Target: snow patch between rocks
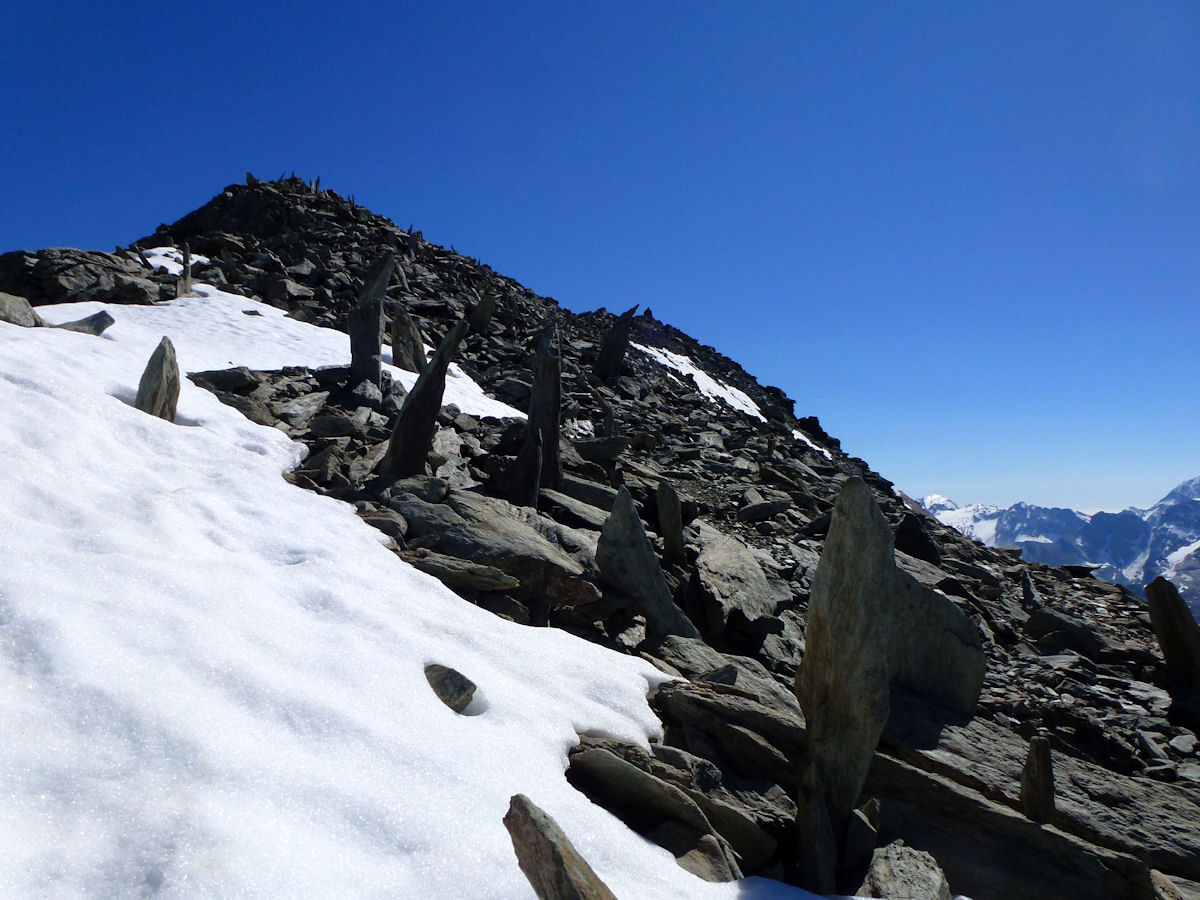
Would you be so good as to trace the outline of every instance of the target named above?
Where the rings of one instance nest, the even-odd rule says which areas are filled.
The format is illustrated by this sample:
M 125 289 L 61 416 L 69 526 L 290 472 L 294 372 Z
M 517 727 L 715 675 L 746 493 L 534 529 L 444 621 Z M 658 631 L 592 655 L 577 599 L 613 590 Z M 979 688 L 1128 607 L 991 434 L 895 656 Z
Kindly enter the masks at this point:
M 668 368 L 693 377 L 698 388 L 703 395 L 722 401 L 733 408 L 763 421 L 767 420 L 752 399 L 742 391 L 712 377 L 697 366 L 689 357 L 662 349 L 631 342 L 632 346 Z

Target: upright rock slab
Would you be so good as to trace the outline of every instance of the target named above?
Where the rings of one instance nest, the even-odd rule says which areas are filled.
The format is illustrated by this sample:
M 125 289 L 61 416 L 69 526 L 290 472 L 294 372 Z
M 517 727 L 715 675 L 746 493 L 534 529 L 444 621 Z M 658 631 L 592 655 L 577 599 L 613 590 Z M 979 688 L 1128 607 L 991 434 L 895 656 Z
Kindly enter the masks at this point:
M 411 316 L 401 303 L 397 303 L 391 313 L 390 338 L 392 350 L 392 364 L 400 368 L 417 373 L 422 371 L 426 362 L 424 347 L 420 331 Z
M 1173 583 L 1159 576 L 1146 587 L 1152 625 L 1169 673 L 1172 678 L 1195 691 L 1200 692 L 1200 629 Z
M 525 438 L 514 463 L 506 474 L 510 500 L 520 505 L 537 506 L 540 488 L 558 489 L 561 485 L 563 476 L 560 449 L 561 363 L 556 324 L 545 327 L 535 353 Z
M 656 554 L 643 527 L 628 490 L 622 486 L 618 493 L 611 512 L 602 529 L 596 552 L 596 561 L 602 581 L 637 602 L 646 619 L 648 640 L 656 641 L 670 634 L 699 638 L 700 634 L 692 623 L 674 603 Z
M 436 420 L 444 393 L 446 373 L 469 326 L 466 322 L 458 322 L 447 334 L 431 360 L 421 373 L 416 383 L 406 396 L 393 429 L 387 453 L 381 463 L 381 470 L 386 476 L 407 477 L 425 474 L 426 458 L 432 446 L 437 424 Z
M 510 807 L 503 820 L 512 840 L 519 867 L 526 876 L 539 900 L 617 900 L 612 893 L 578 852 L 554 820 L 521 793 L 511 797 Z
M 829 531 L 811 588 L 805 657 L 795 687 L 808 724 L 810 765 L 802 781 L 800 831 L 803 857 L 810 889 L 830 891 L 833 870 L 820 858 L 828 842 L 822 810 L 835 843 L 839 844 L 862 787 L 890 709 L 889 686 L 894 682 L 932 699 L 958 714 L 972 714 L 982 685 L 985 665 L 982 641 L 974 624 L 945 596 L 925 586 L 896 566 L 892 533 L 867 484 L 859 477 L 847 479 L 834 508 Z
M 830 892 L 834 860 L 822 860 L 831 838 L 836 846 L 857 801 L 889 712 L 888 619 L 887 597 L 895 568 L 891 532 L 866 483 L 856 476 L 847 481 L 834 507 L 830 528 L 810 593 L 806 656 L 796 682 L 796 693 L 807 720 L 810 763 L 801 797 L 801 857 L 808 871 L 807 888 Z
M 134 405 L 138 409 L 171 422 L 175 421 L 177 404 L 180 391 L 180 374 L 173 345 L 168 336 L 164 336 L 151 356 L 141 377 Z
M 606 334 L 602 341 L 593 371 L 600 379 L 607 379 L 620 374 L 629 344 L 629 334 L 633 317 L 637 309 L 636 305 L 620 315 Z
M 382 299 L 392 272 L 395 261 L 394 255 L 388 251 L 374 263 L 366 276 L 358 301 L 348 312 L 347 323 L 351 347 L 351 362 L 349 388 L 366 381 L 381 389 L 381 364 L 380 349 L 382 314 Z

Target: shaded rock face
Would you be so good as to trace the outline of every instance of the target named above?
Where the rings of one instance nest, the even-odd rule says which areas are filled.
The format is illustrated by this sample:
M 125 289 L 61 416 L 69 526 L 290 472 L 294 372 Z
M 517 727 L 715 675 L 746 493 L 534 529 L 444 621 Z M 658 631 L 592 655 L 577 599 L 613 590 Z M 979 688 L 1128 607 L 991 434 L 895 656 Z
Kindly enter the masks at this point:
M 636 602 L 646 618 L 648 633 L 659 638 L 672 634 L 699 638 L 698 630 L 674 603 L 658 559 L 645 532 L 628 490 L 622 488 L 618 493 L 611 512 L 602 529 L 596 552 L 596 564 L 604 581 Z
M 1169 673 L 1175 680 L 1196 692 L 1200 692 L 1200 631 L 1190 611 L 1171 582 L 1159 577 L 1146 587 L 1152 625 Z
M 973 624 L 947 599 L 896 567 L 891 530 L 865 480 L 847 479 L 837 502 L 810 596 L 806 654 L 795 688 L 808 722 L 810 765 L 802 784 L 801 856 L 817 863 L 807 877 L 812 889 L 832 890 L 833 882 L 831 852 L 836 855 L 890 711 L 889 688 L 894 682 L 941 701 L 957 713 L 972 714 L 984 676 L 983 644 Z
M 104 302 L 145 304 L 173 296 L 175 279 L 149 271 L 133 251 L 112 254 L 64 248 L 53 248 L 35 252 L 15 251 L 0 255 L 0 291 L 27 298 L 33 306 L 83 300 L 91 300 Z

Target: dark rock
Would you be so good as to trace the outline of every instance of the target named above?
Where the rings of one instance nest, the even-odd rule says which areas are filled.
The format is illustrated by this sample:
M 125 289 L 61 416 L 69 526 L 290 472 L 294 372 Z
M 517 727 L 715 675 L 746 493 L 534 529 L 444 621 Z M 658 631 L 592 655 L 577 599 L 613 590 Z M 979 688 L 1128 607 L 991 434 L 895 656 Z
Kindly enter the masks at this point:
M 520 581 L 493 566 L 465 560 L 423 549 L 400 552 L 401 557 L 418 569 L 437 578 L 450 588 L 483 591 L 508 591 L 520 587 Z
M 120 255 L 65 248 L 51 248 L 35 252 L 15 251 L 0 255 L 0 291 L 26 298 L 34 306 L 65 302 L 96 301 L 102 302 L 148 304 L 161 299 L 160 286 L 139 262 Z
M 621 314 L 614 322 L 602 341 L 593 370 L 597 377 L 604 380 L 617 376 L 621 373 L 629 343 L 629 334 L 637 305 Z
M 636 601 L 647 622 L 647 637 L 652 643 L 670 634 L 699 638 L 699 632 L 675 604 L 655 553 L 627 490 L 622 488 L 602 529 L 596 552 L 596 563 L 604 582 Z
M 1055 807 L 1054 782 L 1051 753 L 1049 741 L 1043 736 L 1035 736 L 1030 739 L 1029 752 L 1021 774 L 1020 789 L 1020 800 L 1022 808 L 1028 817 L 1036 821 L 1045 822 L 1053 822 Z
M 569 781 L 595 802 L 614 813 L 633 828 L 672 852 L 681 866 L 707 881 L 733 881 L 742 876 L 732 850 L 717 834 L 698 804 L 682 790 L 602 747 L 587 747 L 571 752 L 567 776 Z
M 539 489 L 544 488 L 557 489 L 562 483 L 562 467 L 559 442 L 561 394 L 561 365 L 556 326 L 552 324 L 545 328 L 534 355 L 533 378 L 529 403 L 525 439 L 515 462 L 506 476 L 506 486 L 510 499 L 519 504 L 533 506 L 537 504 Z
M 351 350 L 350 383 L 352 387 L 365 380 L 377 389 L 381 388 L 381 366 L 380 345 L 382 321 L 382 299 L 392 272 L 395 261 L 394 254 L 387 252 L 374 262 L 365 277 L 358 301 L 349 311 L 347 321 Z
M 242 394 L 249 393 L 261 385 L 264 380 L 259 374 L 243 366 L 233 368 L 195 372 L 189 373 L 188 377 L 192 381 L 216 392 L 232 392 Z
M 935 543 L 926 530 L 923 517 L 910 513 L 906 513 L 896 528 L 894 537 L 896 550 L 903 552 L 915 558 L 937 565 L 940 561 L 940 553 Z
M 79 319 L 51 326 L 55 328 L 96 336 L 100 335 L 115 323 L 114 318 L 104 309 L 92 315 Z
M 173 345 L 168 336 L 164 336 L 152 354 L 140 379 L 134 406 L 138 409 L 171 422 L 175 421 L 177 404 L 180 391 L 180 374 Z
M 416 383 L 406 396 L 392 432 L 390 445 L 381 465 L 383 474 L 405 477 L 424 474 L 426 458 L 432 447 L 437 415 L 440 409 L 445 386 L 446 372 L 469 326 L 464 322 L 459 322 L 449 331 L 431 360 L 421 373 Z
M 470 704 L 478 687 L 475 684 L 455 669 L 439 664 L 432 663 L 425 666 L 424 673 L 431 687 L 442 702 L 456 713 L 462 713 Z
M 426 358 L 423 341 L 419 330 L 411 316 L 401 303 L 397 303 L 391 314 L 390 339 L 392 350 L 392 365 L 412 372 L 421 373 L 426 363 Z
M 1173 679 L 1195 691 L 1200 692 L 1200 629 L 1188 608 L 1171 582 L 1159 577 L 1146 586 L 1146 595 L 1149 602 L 1151 622 L 1169 674 Z
M 660 531 L 663 537 L 665 557 L 672 562 L 679 564 L 686 563 L 686 556 L 683 533 L 682 509 L 678 495 L 673 485 L 668 480 L 661 480 L 657 486 L 655 496 Z
M 1047 645 L 1066 647 L 1076 651 L 1093 660 L 1110 647 L 1109 642 L 1092 626 L 1080 619 L 1045 608 L 1037 608 L 1031 612 L 1024 626 L 1025 633 L 1040 643 Z
M 504 818 L 504 824 L 510 835 L 521 871 L 525 874 L 539 900 L 617 900 L 612 893 L 575 849 L 567 837 L 552 819 L 522 794 L 511 797 L 509 810 Z

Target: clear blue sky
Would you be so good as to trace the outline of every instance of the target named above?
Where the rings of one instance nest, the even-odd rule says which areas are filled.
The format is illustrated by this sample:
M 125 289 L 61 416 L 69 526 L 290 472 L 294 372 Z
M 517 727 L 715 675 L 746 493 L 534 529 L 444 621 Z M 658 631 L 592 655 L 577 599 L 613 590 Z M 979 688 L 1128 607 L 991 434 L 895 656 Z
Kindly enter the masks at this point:
M 850 450 L 914 495 L 936 491 L 964 502 L 1032 502 L 1093 508 L 1149 504 L 1200 467 L 1200 7 L 1186 3 L 446 3 L 79 4 L 44 0 L 8 8 L 0 35 L 0 250 L 65 245 L 111 250 L 202 204 L 228 183 L 295 170 L 491 265 L 575 310 L 650 305 L 656 316 L 721 349 L 765 382 L 781 386 Z

